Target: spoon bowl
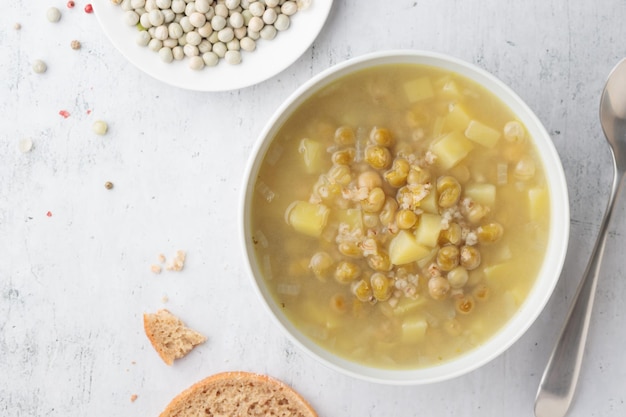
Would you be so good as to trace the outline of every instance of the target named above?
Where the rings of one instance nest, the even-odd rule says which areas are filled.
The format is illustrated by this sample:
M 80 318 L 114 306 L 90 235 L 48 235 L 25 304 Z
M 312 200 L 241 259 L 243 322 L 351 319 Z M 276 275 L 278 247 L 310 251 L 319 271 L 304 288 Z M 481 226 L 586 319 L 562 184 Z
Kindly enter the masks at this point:
M 626 170 L 626 59 L 622 59 L 611 72 L 601 95 L 599 116 L 604 134 L 610 146 L 614 170 L 614 177 L 606 211 L 601 224 L 599 234 L 590 259 L 569 312 L 565 325 L 552 353 L 542 378 L 535 401 L 535 417 L 562 417 L 566 415 L 573 399 L 578 378 L 580 372 L 598 278 L 600 274 L 603 255 L 614 207 L 623 187 Z

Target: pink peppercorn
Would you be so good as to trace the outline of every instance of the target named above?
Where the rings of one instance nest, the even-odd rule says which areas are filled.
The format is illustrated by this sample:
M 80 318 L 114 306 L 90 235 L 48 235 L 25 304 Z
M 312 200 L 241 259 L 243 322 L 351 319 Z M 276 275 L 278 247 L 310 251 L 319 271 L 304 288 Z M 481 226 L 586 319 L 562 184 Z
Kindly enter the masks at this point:
M 89 14 L 93 12 L 93 7 L 90 3 L 88 4 L 84 7 L 84 11 Z
M 70 0 L 70 1 L 67 2 L 67 8 L 74 8 L 75 4 L 75 2 Z

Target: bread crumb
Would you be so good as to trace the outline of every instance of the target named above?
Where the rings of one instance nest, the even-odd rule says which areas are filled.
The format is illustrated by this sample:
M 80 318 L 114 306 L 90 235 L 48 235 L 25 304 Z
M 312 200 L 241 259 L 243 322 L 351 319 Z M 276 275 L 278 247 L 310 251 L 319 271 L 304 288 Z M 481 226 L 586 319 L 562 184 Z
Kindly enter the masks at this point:
M 132 394 L 130 398 L 131 403 L 132 402 L 135 402 L 138 397 L 138 395 L 136 394 Z
M 159 254 L 158 257 L 159 262 L 162 264 L 164 264 L 166 262 L 166 258 L 164 254 Z
M 160 274 L 162 270 L 161 266 L 154 264 L 150 266 L 150 268 L 152 272 L 156 274 Z
M 181 250 L 178 250 L 175 255 L 174 259 L 171 261 L 166 265 L 166 269 L 172 271 L 180 271 L 184 268 L 184 264 L 186 256 L 185 252 Z
M 164 303 L 167 303 L 169 301 L 169 297 L 165 295 L 164 295 L 161 300 L 163 304 Z

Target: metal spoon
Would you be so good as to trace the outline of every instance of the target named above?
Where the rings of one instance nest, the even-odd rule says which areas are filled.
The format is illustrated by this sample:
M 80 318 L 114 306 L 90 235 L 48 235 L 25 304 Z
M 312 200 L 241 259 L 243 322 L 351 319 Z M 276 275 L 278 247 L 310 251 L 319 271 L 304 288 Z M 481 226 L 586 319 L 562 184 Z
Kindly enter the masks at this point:
M 607 140 L 611 148 L 614 171 L 614 176 L 609 201 L 592 254 L 570 310 L 564 327 L 547 365 L 536 396 L 534 413 L 536 417 L 564 417 L 571 404 L 580 371 L 596 288 L 607 237 L 607 232 L 613 212 L 614 204 L 623 187 L 626 170 L 626 59 L 622 59 L 613 69 L 608 78 L 600 99 L 600 121 Z

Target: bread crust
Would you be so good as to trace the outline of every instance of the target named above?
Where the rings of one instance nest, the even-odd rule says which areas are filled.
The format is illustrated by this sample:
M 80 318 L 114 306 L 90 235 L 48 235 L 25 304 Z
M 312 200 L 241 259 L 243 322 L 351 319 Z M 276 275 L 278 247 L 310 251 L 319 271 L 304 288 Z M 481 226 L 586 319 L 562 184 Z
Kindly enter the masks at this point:
M 212 375 L 194 384 L 176 396 L 167 406 L 159 417 L 194 417 L 198 416 L 215 417 L 233 417 L 264 416 L 269 415 L 279 417 L 317 417 L 316 412 L 304 398 L 288 385 L 267 375 L 241 371 L 231 371 Z

